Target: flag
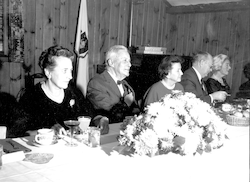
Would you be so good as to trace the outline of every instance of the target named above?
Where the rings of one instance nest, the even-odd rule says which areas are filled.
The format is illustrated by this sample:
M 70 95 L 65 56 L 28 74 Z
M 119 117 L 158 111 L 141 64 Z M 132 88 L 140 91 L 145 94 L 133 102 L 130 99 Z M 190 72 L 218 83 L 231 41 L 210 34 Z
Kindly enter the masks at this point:
M 89 79 L 89 71 L 88 48 L 88 30 L 87 11 L 87 0 L 81 0 L 80 4 L 80 8 L 78 17 L 78 21 L 76 37 L 75 44 L 75 51 L 77 55 L 77 65 L 76 67 L 77 71 L 76 80 L 76 84 L 85 96 L 86 96 L 87 86 Z

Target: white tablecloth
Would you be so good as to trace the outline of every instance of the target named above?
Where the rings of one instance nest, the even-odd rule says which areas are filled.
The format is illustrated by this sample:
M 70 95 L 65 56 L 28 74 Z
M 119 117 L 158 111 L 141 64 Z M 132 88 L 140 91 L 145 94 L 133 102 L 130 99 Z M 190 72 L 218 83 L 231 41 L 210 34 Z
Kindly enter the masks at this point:
M 53 153 L 54 157 L 48 164 L 36 164 L 25 161 L 20 161 L 4 164 L 0 172 L 0 181 L 9 182 L 44 182 L 89 181 L 160 181 L 181 182 L 185 181 L 189 182 L 225 182 L 249 182 L 249 127 L 235 127 L 229 126 L 228 129 L 230 138 L 221 149 L 199 156 L 190 157 L 173 154 L 163 155 L 152 157 L 132 157 L 120 155 L 112 149 L 118 144 L 115 139 L 119 131 L 119 123 L 111 126 L 110 134 L 105 136 L 101 141 L 106 141 L 98 148 L 89 148 L 83 144 L 76 147 L 66 147 L 64 142 L 60 141 L 54 145 L 41 147 L 37 146 L 31 146 L 26 143 L 26 138 L 19 138 L 15 140 L 32 149 L 32 152 L 40 152 Z

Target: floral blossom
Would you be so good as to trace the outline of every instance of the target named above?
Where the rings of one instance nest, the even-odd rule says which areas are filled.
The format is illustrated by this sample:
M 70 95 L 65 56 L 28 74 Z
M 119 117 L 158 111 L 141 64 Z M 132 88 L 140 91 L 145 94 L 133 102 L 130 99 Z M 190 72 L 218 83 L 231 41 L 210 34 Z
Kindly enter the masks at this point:
M 191 93 L 184 93 L 180 91 L 175 91 L 171 94 L 168 94 L 159 101 L 148 105 L 142 114 L 135 116 L 126 118 L 123 122 L 118 140 L 121 145 L 131 147 L 135 154 L 144 155 L 150 155 L 153 153 L 157 152 L 161 154 L 166 154 L 169 152 L 176 152 L 177 147 L 180 154 L 185 155 L 200 153 L 221 147 L 225 141 L 226 135 L 225 130 L 226 126 L 225 122 L 216 113 L 210 105 L 202 101 L 193 94 Z M 185 138 L 184 143 L 178 145 L 175 140 L 179 137 Z
M 74 106 L 75 102 L 74 98 L 73 100 L 72 98 L 69 103 L 70 107 L 72 108 Z

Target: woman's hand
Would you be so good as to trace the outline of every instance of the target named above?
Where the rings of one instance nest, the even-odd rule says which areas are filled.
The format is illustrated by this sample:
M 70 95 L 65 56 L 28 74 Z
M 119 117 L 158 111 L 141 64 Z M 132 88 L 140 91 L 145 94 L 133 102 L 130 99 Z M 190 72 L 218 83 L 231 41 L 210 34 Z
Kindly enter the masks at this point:
M 52 128 L 55 132 L 55 134 L 60 135 L 67 135 L 67 133 L 65 129 L 59 124 L 58 123 L 53 126 L 52 127 Z

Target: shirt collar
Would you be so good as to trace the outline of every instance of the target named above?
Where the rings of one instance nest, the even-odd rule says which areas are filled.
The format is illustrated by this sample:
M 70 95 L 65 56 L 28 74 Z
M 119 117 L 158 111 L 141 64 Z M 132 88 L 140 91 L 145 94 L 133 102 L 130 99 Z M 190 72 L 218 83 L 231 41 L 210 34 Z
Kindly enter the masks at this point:
M 107 71 L 115 82 L 116 84 L 118 80 L 115 76 L 116 75 L 111 74 L 111 72 Z
M 192 65 L 192 67 L 196 73 L 200 82 L 201 82 L 201 78 L 202 80 L 201 75 Z

